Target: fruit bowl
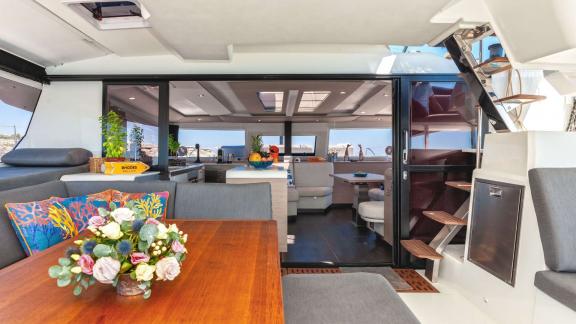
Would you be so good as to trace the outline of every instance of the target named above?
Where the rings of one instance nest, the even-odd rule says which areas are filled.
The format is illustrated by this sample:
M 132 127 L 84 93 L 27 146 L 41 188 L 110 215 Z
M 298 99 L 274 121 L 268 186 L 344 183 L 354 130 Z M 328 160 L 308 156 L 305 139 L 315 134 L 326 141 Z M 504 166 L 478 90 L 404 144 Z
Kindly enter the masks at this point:
M 273 161 L 249 161 L 249 165 L 250 165 L 256 169 L 265 169 L 270 167 L 273 163 Z

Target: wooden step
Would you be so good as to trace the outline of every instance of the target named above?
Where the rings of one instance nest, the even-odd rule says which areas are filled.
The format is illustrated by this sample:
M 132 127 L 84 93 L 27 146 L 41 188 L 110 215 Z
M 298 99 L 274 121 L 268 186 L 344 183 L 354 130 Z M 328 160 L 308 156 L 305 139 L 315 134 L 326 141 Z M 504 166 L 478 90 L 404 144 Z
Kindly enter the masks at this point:
M 467 220 L 465 219 L 461 219 L 443 211 L 424 211 L 423 214 L 427 217 L 442 224 L 447 225 L 455 225 L 466 226 L 467 224 Z
M 518 94 L 510 96 L 493 101 L 496 103 L 509 104 L 513 104 L 517 105 L 522 104 L 529 104 L 538 101 L 545 100 L 546 96 L 537 95 L 523 94 Z
M 443 258 L 443 256 L 435 251 L 434 249 L 422 241 L 420 240 L 401 240 L 402 246 L 415 257 L 433 260 L 439 260 Z
M 445 183 L 446 185 L 454 188 L 459 189 L 470 192 L 471 190 L 472 184 L 468 182 L 462 181 L 446 181 Z
M 474 69 L 480 70 L 486 75 L 491 75 L 505 71 L 510 70 L 512 66 L 511 65 L 507 57 L 495 57 L 485 61 L 474 67 Z

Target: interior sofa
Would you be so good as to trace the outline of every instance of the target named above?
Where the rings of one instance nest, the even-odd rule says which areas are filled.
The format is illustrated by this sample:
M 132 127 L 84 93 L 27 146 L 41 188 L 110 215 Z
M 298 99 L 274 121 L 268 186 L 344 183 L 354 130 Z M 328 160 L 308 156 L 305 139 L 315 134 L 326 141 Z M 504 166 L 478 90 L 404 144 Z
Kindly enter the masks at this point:
M 70 182 L 52 181 L 46 183 L 4 191 L 0 191 L 0 269 L 27 257 L 24 252 L 10 222 L 7 212 L 4 207 L 6 203 L 26 202 L 43 200 L 52 197 L 71 197 L 95 193 L 110 189 L 133 193 L 140 192 L 157 192 L 166 191 L 170 192 L 167 209 L 167 219 L 272 219 L 271 190 L 269 183 L 242 184 L 207 184 L 179 183 L 167 181 L 134 182 L 120 181 L 76 181 Z
M 575 215 L 576 207 L 576 168 L 538 168 L 529 171 L 529 181 L 544 253 L 545 262 L 549 270 L 536 273 L 534 283 L 536 287 L 549 296 L 576 312 L 576 219 Z
M 302 162 L 300 163 L 294 163 L 294 183 L 299 196 L 298 201 L 298 210 L 323 210 L 329 207 L 332 203 L 332 197 L 334 182 L 332 175 L 334 171 L 333 163 L 329 162 Z
M 9 152 L 2 156 L 0 166 L 0 191 L 6 190 L 38 184 L 60 179 L 62 175 L 89 172 L 88 160 L 93 155 L 90 151 L 79 148 L 30 148 L 28 149 L 17 149 Z

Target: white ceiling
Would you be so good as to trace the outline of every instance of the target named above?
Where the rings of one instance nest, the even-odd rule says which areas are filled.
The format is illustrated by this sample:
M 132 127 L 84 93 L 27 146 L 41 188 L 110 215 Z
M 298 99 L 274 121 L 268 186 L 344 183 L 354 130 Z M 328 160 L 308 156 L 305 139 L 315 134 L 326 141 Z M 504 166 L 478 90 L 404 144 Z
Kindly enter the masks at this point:
M 252 52 L 256 55 L 263 53 L 305 53 L 344 54 L 371 53 L 375 48 L 391 44 L 419 45 L 425 43 L 446 29 L 449 24 L 429 22 L 450 0 L 367 0 L 345 1 L 323 0 L 241 0 L 176 0 L 166 1 L 142 0 L 151 15 L 151 28 L 128 29 L 103 31 L 98 29 L 59 0 L 0 0 L 0 48 L 45 66 L 57 66 L 72 62 L 80 62 L 102 56 L 109 56 L 119 61 L 124 58 L 173 56 L 181 60 L 234 62 L 234 53 L 242 50 L 243 55 Z

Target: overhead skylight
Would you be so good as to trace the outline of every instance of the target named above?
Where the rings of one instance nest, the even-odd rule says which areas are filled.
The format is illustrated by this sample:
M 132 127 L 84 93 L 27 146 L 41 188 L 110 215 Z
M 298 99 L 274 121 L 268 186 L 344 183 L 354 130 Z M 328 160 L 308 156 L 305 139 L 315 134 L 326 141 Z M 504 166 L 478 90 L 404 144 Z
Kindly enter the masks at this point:
M 284 92 L 278 91 L 265 91 L 263 92 L 258 92 L 258 97 L 264 107 L 264 110 L 268 112 L 282 112 L 282 108 L 284 95 Z
M 298 111 L 301 112 L 312 112 L 322 104 L 325 100 L 331 93 L 331 91 L 304 91 L 301 98 Z
M 134 28 L 139 28 L 150 27 L 147 19 L 151 16 L 139 0 L 123 1 L 116 1 L 110 0 L 94 1 L 72 0 L 61 0 L 85 19 L 99 29 L 104 30 Z

